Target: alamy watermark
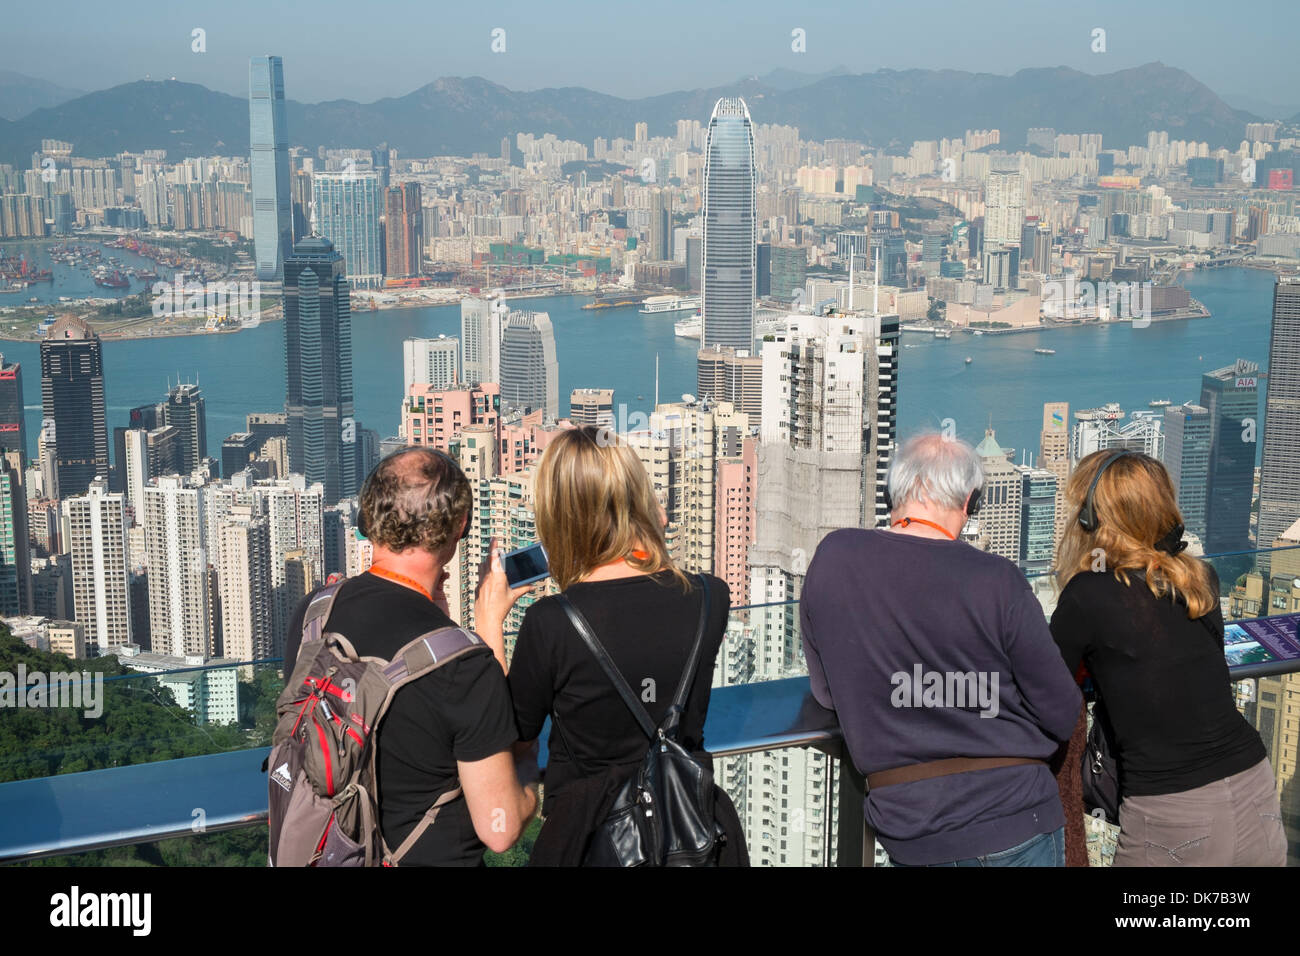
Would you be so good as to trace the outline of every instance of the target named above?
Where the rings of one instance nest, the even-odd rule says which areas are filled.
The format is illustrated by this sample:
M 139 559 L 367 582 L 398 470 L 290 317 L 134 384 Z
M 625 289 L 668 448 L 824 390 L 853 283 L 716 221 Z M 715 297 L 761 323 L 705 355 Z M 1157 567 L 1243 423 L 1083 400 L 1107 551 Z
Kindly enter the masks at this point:
M 204 283 L 192 280 L 187 283 L 183 272 L 177 272 L 171 282 L 156 282 L 152 289 L 154 299 L 152 305 L 153 316 L 160 318 L 171 316 L 200 317 L 212 317 L 237 320 L 242 327 L 249 328 L 256 327 L 260 322 L 261 285 L 259 281 L 211 281 Z
M 892 674 L 890 680 L 894 688 L 890 696 L 891 705 L 897 708 L 953 708 L 964 709 L 978 707 L 980 718 L 995 718 L 999 710 L 999 675 L 998 671 L 986 672 L 927 671 L 917 662 L 911 671 L 898 671 Z
M 87 718 L 96 719 L 103 714 L 103 698 L 104 676 L 102 672 L 59 672 L 27 671 L 25 663 L 19 662 L 16 672 L 0 671 L 0 708 L 51 708 L 55 707 L 81 709 Z
M 1149 282 L 1120 282 L 1080 280 L 1068 275 L 1064 280 L 1050 280 L 1043 283 L 1041 289 L 1041 306 L 1044 315 L 1051 318 L 1070 319 L 1102 318 L 1103 314 L 1111 320 L 1131 319 L 1135 329 L 1150 326 L 1153 283 Z

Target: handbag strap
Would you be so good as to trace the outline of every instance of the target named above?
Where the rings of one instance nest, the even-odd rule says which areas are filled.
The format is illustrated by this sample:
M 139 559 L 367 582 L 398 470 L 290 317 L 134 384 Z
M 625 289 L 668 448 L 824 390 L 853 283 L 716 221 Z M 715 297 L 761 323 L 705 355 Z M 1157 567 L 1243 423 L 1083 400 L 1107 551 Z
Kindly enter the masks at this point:
M 571 623 L 604 671 L 645 735 L 652 740 L 660 733 L 638 696 L 633 692 L 582 614 L 562 592 L 557 596 Z M 710 604 L 710 594 L 706 577 L 697 575 L 702 591 L 700 615 L 693 645 L 676 692 L 662 727 L 663 735 L 674 739 L 680 720 L 680 715 L 698 666 Z

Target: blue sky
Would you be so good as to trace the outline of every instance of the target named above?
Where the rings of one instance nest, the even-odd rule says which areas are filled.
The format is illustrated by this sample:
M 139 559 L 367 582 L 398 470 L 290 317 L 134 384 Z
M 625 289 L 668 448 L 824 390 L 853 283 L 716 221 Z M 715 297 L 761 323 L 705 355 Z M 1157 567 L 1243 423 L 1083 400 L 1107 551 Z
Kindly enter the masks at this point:
M 289 97 L 310 103 L 339 97 L 366 101 L 404 94 L 440 76 L 479 75 L 517 90 L 574 85 L 632 98 L 722 83 L 780 68 L 818 74 L 838 65 L 859 73 L 884 68 L 946 68 L 1007 74 L 1026 67 L 1063 65 L 1098 74 L 1157 60 L 1185 70 L 1217 92 L 1288 105 L 1300 103 L 1300 73 L 1293 44 L 1300 33 L 1300 3 L 1284 0 L 1058 3 L 1053 0 L 951 0 L 814 3 L 766 0 L 657 0 L 461 3 L 372 0 L 220 0 L 213 2 L 138 0 L 52 0 L 6 18 L 0 60 L 6 68 L 81 89 L 99 89 L 140 78 L 171 76 L 240 95 L 246 94 L 248 55 L 270 52 L 284 56 Z M 206 30 L 206 53 L 191 52 L 193 29 Z M 791 31 L 805 30 L 806 52 L 792 52 Z M 505 52 L 492 53 L 492 30 L 505 29 Z M 1093 52 L 1093 30 L 1105 29 L 1106 52 Z

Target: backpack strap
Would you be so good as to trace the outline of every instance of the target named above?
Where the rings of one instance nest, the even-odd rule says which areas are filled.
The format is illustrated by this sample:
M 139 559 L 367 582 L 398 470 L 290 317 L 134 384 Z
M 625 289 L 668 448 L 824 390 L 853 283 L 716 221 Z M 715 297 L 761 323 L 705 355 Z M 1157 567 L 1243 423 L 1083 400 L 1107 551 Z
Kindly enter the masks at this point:
M 347 579 L 342 579 L 317 590 L 304 612 L 300 650 L 302 646 L 321 639 L 340 588 Z
M 374 722 L 376 733 L 397 692 L 414 681 L 465 655 L 479 651 L 491 651 L 477 634 L 464 628 L 449 626 L 422 634 L 399 649 L 381 672 L 389 685 L 385 698 L 377 712 Z M 384 838 L 381 827 L 377 827 L 385 865 L 396 866 L 433 823 L 443 807 L 463 795 L 459 784 L 440 796 L 397 848 L 392 851 Z M 377 745 L 369 742 L 369 780 L 377 780 Z
M 571 623 L 597 660 L 642 730 L 651 741 L 661 734 L 674 740 L 679 728 L 681 714 L 698 666 L 709 612 L 710 601 L 707 580 L 703 575 L 697 575 L 702 590 L 701 609 L 693 645 L 671 705 L 662 725 L 657 727 L 640 700 L 631 689 L 604 647 L 596 637 L 586 619 L 563 593 L 557 596 Z M 572 751 L 565 739 L 566 748 Z
M 457 786 L 441 795 L 430 809 L 423 816 L 395 851 L 389 851 L 386 843 L 384 843 L 384 861 L 387 865 L 394 866 L 399 865 L 401 860 L 418 841 L 429 827 L 433 824 L 444 806 L 461 796 L 462 792 L 461 786 Z

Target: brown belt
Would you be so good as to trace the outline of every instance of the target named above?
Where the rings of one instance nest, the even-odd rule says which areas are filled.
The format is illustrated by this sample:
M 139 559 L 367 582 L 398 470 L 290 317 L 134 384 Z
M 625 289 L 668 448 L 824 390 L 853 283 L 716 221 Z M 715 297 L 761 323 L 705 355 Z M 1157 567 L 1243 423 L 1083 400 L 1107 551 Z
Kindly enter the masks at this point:
M 1033 764 L 1047 765 L 1047 761 L 1039 758 L 1007 757 L 984 757 L 980 758 L 956 757 L 909 765 L 871 773 L 866 776 L 868 790 L 965 772 L 1011 766 Z

